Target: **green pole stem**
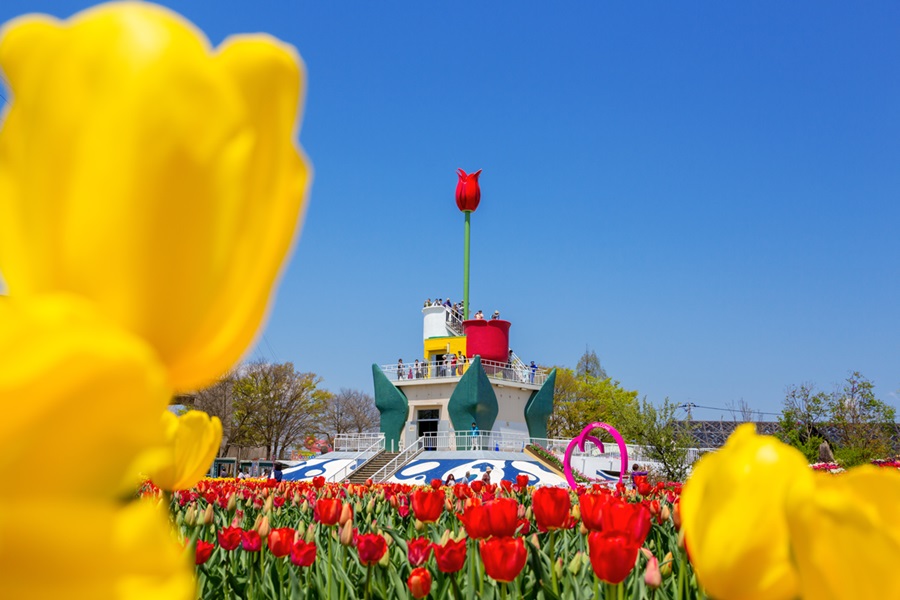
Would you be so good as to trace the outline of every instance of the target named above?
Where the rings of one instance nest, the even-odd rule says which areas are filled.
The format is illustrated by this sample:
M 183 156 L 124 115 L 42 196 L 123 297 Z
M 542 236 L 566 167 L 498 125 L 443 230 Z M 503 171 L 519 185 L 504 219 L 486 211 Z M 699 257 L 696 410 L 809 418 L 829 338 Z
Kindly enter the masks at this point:
M 465 211 L 464 248 L 464 283 L 463 316 L 464 320 L 468 320 L 469 316 L 469 284 L 470 262 L 470 219 L 471 211 Z

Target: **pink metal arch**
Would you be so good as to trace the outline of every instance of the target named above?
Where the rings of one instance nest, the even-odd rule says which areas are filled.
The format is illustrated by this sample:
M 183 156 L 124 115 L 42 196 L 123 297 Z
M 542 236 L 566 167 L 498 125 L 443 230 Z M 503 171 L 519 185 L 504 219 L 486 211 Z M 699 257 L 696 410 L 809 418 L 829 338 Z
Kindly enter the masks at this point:
M 564 473 L 567 481 L 572 489 L 576 489 L 578 485 L 573 476 L 571 465 L 571 456 L 576 446 L 584 453 L 586 441 L 592 441 L 600 452 L 604 452 L 604 447 L 602 442 L 595 436 L 589 435 L 594 429 L 602 429 L 608 432 L 618 444 L 621 459 L 620 468 L 619 483 L 622 483 L 623 476 L 627 471 L 628 460 L 627 455 L 627 449 L 624 440 L 617 430 L 608 424 L 600 422 L 595 422 L 585 427 L 568 445 L 564 457 Z

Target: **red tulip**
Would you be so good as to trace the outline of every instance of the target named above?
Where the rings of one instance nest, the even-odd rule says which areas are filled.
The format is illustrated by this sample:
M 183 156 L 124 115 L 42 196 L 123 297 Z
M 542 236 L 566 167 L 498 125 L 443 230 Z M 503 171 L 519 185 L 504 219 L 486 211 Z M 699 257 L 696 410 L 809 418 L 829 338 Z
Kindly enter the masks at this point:
M 241 544 L 241 539 L 242 529 L 238 527 L 227 527 L 218 531 L 217 535 L 218 543 L 224 550 L 229 551 L 233 550 Z
M 323 476 L 315 476 L 317 477 L 313 477 L 313 484 L 316 489 L 321 489 L 325 484 L 325 477 Z
M 569 493 L 567 489 L 551 487 L 541 487 L 533 493 L 532 506 L 538 528 L 542 531 L 553 530 L 565 528 L 568 522 L 571 503 Z
M 316 545 L 312 542 L 308 543 L 301 539 L 295 542 L 290 553 L 290 561 L 295 565 L 303 567 L 307 567 L 312 565 L 316 558 Z
M 445 495 L 443 490 L 431 490 L 421 489 L 413 492 L 411 501 L 412 509 L 417 519 L 424 523 L 429 523 L 437 521 L 443 512 L 445 500 Z
M 482 504 L 473 504 L 466 505 L 463 513 L 457 515 L 464 527 L 468 536 L 473 539 L 483 539 L 491 536 L 491 530 L 487 514 L 487 507 Z
M 491 535 L 495 537 L 512 537 L 515 533 L 518 526 L 518 502 L 512 498 L 500 498 L 489 502 L 485 504 Z
M 520 473 L 516 477 L 516 484 L 521 491 L 528 487 L 530 479 L 529 475 Z
M 426 562 L 431 551 L 432 545 L 429 539 L 422 537 L 411 539 L 407 542 L 408 554 L 408 560 L 413 567 L 417 567 L 420 566 Z
M 457 172 L 459 178 L 456 190 L 456 202 L 459 210 L 472 212 L 476 210 L 479 204 L 481 194 L 478 180 L 481 170 L 475 172 L 467 175 L 462 169 L 458 169 Z
M 315 519 L 323 525 L 334 525 L 338 523 L 342 512 L 342 500 L 333 498 L 321 498 L 316 501 L 314 512 Z
M 246 530 L 241 532 L 241 541 L 242 547 L 245 551 L 256 552 L 260 551 L 261 547 L 261 539 L 259 533 L 254 530 Z
M 436 490 L 440 489 L 443 485 L 443 483 L 441 479 L 435 478 L 431 480 L 430 485 L 432 489 Z
M 270 551 L 277 557 L 282 557 L 288 555 L 291 551 L 294 542 L 295 532 L 293 528 L 278 528 L 270 531 L 267 537 L 267 544 Z
M 414 569 L 407 580 L 407 584 L 410 591 L 414 598 L 419 599 L 423 598 L 428 595 L 431 589 L 432 579 L 430 572 L 424 568 L 420 567 Z
M 356 540 L 357 549 L 360 561 L 363 566 L 368 566 L 377 563 L 384 555 L 387 551 L 387 544 L 385 540 L 381 535 L 374 533 L 359 535 Z
M 591 532 L 588 539 L 589 555 L 593 570 L 598 578 L 608 583 L 617 584 L 623 582 L 635 565 L 640 545 L 636 544 L 625 535 L 617 532 Z
M 632 504 L 613 498 L 601 511 L 602 532 L 616 532 L 627 536 L 629 540 L 639 546 L 643 544 L 651 528 L 651 515 L 647 507 L 640 503 Z
M 527 551 L 523 538 L 501 537 L 496 537 L 480 543 L 481 555 L 486 574 L 496 581 L 503 582 L 512 582 L 522 570 L 527 560 Z
M 465 563 L 467 550 L 465 538 L 457 541 L 449 540 L 442 546 L 437 544 L 432 545 L 438 569 L 443 573 L 454 573 L 460 570 Z
M 601 531 L 603 528 L 601 517 L 605 506 L 612 500 L 612 495 L 605 493 L 602 494 L 588 493 L 579 496 L 579 503 L 582 520 L 586 528 L 592 531 Z
M 215 547 L 215 544 L 202 540 L 198 539 L 196 544 L 195 553 L 195 564 L 200 565 L 204 564 L 210 558 L 211 554 Z
M 479 494 L 482 490 L 484 486 L 483 481 L 479 480 L 475 480 L 469 484 L 471 489 L 475 494 Z

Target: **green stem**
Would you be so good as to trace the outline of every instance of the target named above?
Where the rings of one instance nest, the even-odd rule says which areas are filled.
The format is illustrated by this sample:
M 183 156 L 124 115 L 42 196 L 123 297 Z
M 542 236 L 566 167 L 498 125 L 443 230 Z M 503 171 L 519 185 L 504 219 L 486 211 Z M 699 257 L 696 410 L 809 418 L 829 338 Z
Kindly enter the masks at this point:
M 551 578 L 553 590 L 555 594 L 559 595 L 557 572 L 556 573 L 555 548 L 555 541 L 556 529 L 550 531 L 549 551 L 551 572 Z
M 509 585 L 505 582 L 503 582 L 500 587 L 501 593 L 501 598 L 502 600 L 506 600 L 507 596 L 507 585 Z
M 462 600 L 463 598 L 460 590 L 459 585 L 456 579 L 456 573 L 450 574 L 451 583 L 453 590 L 453 595 L 455 600 Z
M 365 589 L 365 597 L 367 600 L 371 597 L 370 592 L 370 584 L 371 578 L 372 566 L 371 564 L 367 566 L 367 571 Z
M 470 219 L 471 211 L 465 211 L 464 252 L 464 283 L 463 316 L 464 320 L 468 320 L 469 316 L 469 283 L 470 261 Z

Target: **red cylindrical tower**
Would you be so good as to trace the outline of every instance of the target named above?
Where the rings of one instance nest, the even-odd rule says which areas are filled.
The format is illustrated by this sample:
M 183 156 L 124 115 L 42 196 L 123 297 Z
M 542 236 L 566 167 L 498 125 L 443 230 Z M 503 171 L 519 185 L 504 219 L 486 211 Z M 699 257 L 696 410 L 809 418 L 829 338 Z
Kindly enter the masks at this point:
M 511 322 L 498 319 L 472 319 L 463 322 L 463 331 L 466 338 L 466 354 L 469 359 L 479 354 L 482 360 L 489 360 L 504 363 L 508 360 L 509 344 L 509 330 Z

